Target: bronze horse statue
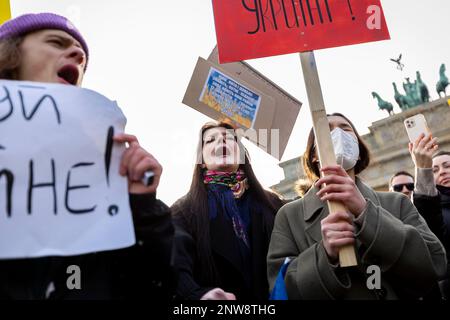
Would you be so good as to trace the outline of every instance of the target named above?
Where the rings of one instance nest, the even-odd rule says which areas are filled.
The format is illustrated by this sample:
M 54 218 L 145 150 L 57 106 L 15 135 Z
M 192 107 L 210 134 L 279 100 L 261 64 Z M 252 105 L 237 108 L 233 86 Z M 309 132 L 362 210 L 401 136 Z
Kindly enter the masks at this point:
M 417 87 L 422 103 L 426 103 L 430 101 L 430 97 L 428 89 L 426 85 L 422 80 L 421 75 L 419 71 L 416 72 L 417 80 Z
M 376 92 L 372 92 L 372 96 L 378 100 L 378 105 L 381 110 L 385 110 L 390 114 L 388 115 L 392 115 L 394 114 L 393 109 L 393 105 L 389 102 L 383 100 Z
M 441 92 L 445 93 L 444 94 L 444 98 L 446 95 L 446 89 L 449 84 L 449 81 L 446 75 L 445 76 L 446 68 L 445 64 L 442 64 L 439 71 L 440 75 L 440 79 L 437 84 L 436 87 L 437 92 L 439 95 L 440 98 L 441 96 Z
M 395 82 L 393 82 L 394 91 L 395 95 L 394 97 L 401 110 L 404 111 L 412 107 L 413 105 L 412 101 L 410 101 L 409 97 L 401 94 L 400 93 Z

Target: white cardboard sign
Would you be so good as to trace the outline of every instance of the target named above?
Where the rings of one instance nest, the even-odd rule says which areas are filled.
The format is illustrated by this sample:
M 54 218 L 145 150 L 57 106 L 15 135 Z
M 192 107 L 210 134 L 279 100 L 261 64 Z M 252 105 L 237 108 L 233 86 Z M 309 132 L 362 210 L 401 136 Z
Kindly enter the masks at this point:
M 65 256 L 123 248 L 135 244 L 135 238 L 127 187 L 127 180 L 119 175 L 119 164 L 125 146 L 112 142 L 112 136 L 124 130 L 126 119 L 116 103 L 95 92 L 67 85 L 0 80 L 0 259 L 26 258 L 56 255 Z

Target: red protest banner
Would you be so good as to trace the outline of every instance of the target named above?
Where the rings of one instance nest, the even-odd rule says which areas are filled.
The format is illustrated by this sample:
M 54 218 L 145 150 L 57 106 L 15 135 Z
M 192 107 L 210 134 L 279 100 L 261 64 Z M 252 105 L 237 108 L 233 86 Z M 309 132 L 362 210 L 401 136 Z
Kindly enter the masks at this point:
M 233 62 L 255 58 L 334 47 L 389 39 L 390 38 L 380 0 L 213 0 L 213 4 L 220 63 Z

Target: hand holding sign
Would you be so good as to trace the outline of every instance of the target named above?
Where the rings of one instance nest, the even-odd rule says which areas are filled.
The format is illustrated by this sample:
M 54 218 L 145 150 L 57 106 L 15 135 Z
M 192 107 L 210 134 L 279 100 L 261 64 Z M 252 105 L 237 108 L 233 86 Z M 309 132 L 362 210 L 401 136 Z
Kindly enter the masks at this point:
M 141 147 L 136 137 L 132 135 L 124 134 L 119 134 L 114 137 L 114 141 L 120 143 L 128 143 L 128 148 L 123 154 L 120 166 L 120 175 L 128 177 L 129 193 L 136 194 L 151 193 L 155 193 L 159 183 L 160 177 L 162 173 L 162 167 L 156 159 L 149 153 Z M 145 185 L 142 180 L 142 179 L 148 171 L 154 172 L 153 181 L 150 185 Z
M 308 98 L 310 105 L 310 109 L 316 141 L 317 151 L 319 157 L 320 165 L 323 168 L 336 165 L 336 159 L 331 138 L 330 129 L 322 93 L 315 57 L 313 52 L 300 53 L 301 62 Z M 341 248 L 339 252 L 339 258 L 341 267 L 348 267 L 357 265 L 356 255 L 353 246 L 350 244 Z M 327 200 L 330 215 L 342 212 L 349 212 L 343 203 L 335 200 Z
M 356 218 L 363 212 L 367 202 L 357 187 L 355 182 L 339 164 L 334 166 L 328 166 L 321 169 L 320 171 L 325 175 L 316 182 L 316 187 L 321 188 L 317 195 L 323 201 L 336 201 L 345 204 L 349 212 Z
M 355 229 L 353 225 L 353 219 L 351 214 L 345 211 L 341 211 L 334 214 L 326 216 L 321 222 L 321 230 L 324 248 L 328 256 L 330 261 L 334 264 L 338 260 L 339 254 L 340 249 L 345 246 L 353 246 L 355 242 L 355 236 L 354 238 Z
M 119 175 L 122 154 L 129 154 L 123 144 L 113 143 L 114 132 L 123 132 L 126 120 L 117 104 L 94 92 L 68 85 L 0 80 L 0 145 L 4 147 L 0 151 L 0 258 L 23 258 L 53 255 L 72 255 L 123 248 L 135 244 L 135 239 L 129 203 L 127 180 Z M 140 175 L 149 168 L 157 168 L 150 156 L 130 136 L 117 134 L 118 142 L 130 142 L 134 144 L 133 151 L 140 151 L 127 157 L 126 168 L 133 175 Z M 151 191 L 153 187 L 140 189 L 131 184 L 132 191 Z

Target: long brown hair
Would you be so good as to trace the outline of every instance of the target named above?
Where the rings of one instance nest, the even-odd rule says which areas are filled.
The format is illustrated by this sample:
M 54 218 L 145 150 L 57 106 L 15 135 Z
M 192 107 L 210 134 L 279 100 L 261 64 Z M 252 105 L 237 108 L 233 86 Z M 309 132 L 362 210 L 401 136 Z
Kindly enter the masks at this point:
M 320 176 L 319 162 L 314 160 L 317 159 L 315 143 L 315 134 L 312 128 L 308 138 L 306 150 L 302 158 L 302 164 L 306 175 L 308 179 L 312 182 L 316 181 Z M 326 116 L 336 116 L 341 117 L 349 123 L 353 130 L 357 138 L 358 142 L 360 155 L 358 160 L 354 168 L 355 174 L 356 175 L 360 173 L 369 166 L 370 160 L 370 153 L 368 148 L 357 131 L 354 125 L 347 117 L 340 113 L 334 113 Z
M 0 79 L 17 80 L 17 69 L 20 65 L 21 59 L 20 49 L 20 45 L 23 41 L 23 37 L 15 37 L 8 39 L 0 40 Z
M 174 204 L 171 209 L 175 219 L 181 222 L 183 225 L 193 237 L 196 245 L 198 261 L 201 271 L 198 275 L 204 283 L 209 283 L 217 281 L 218 277 L 214 264 L 210 245 L 209 218 L 208 199 L 207 188 L 203 181 L 203 161 L 202 157 L 203 145 L 203 136 L 206 130 L 220 127 L 231 130 L 236 128 L 226 122 L 209 122 L 202 126 L 199 136 L 199 140 L 197 148 L 197 161 L 193 173 L 191 185 L 187 194 L 176 202 Z M 281 200 L 278 196 L 271 192 L 265 191 L 256 177 L 249 160 L 248 152 L 242 144 L 239 138 L 235 135 L 241 154 L 245 153 L 245 163 L 240 165 L 240 169 L 244 171 L 248 180 L 249 188 L 255 199 L 263 207 L 275 214 L 281 205 Z

